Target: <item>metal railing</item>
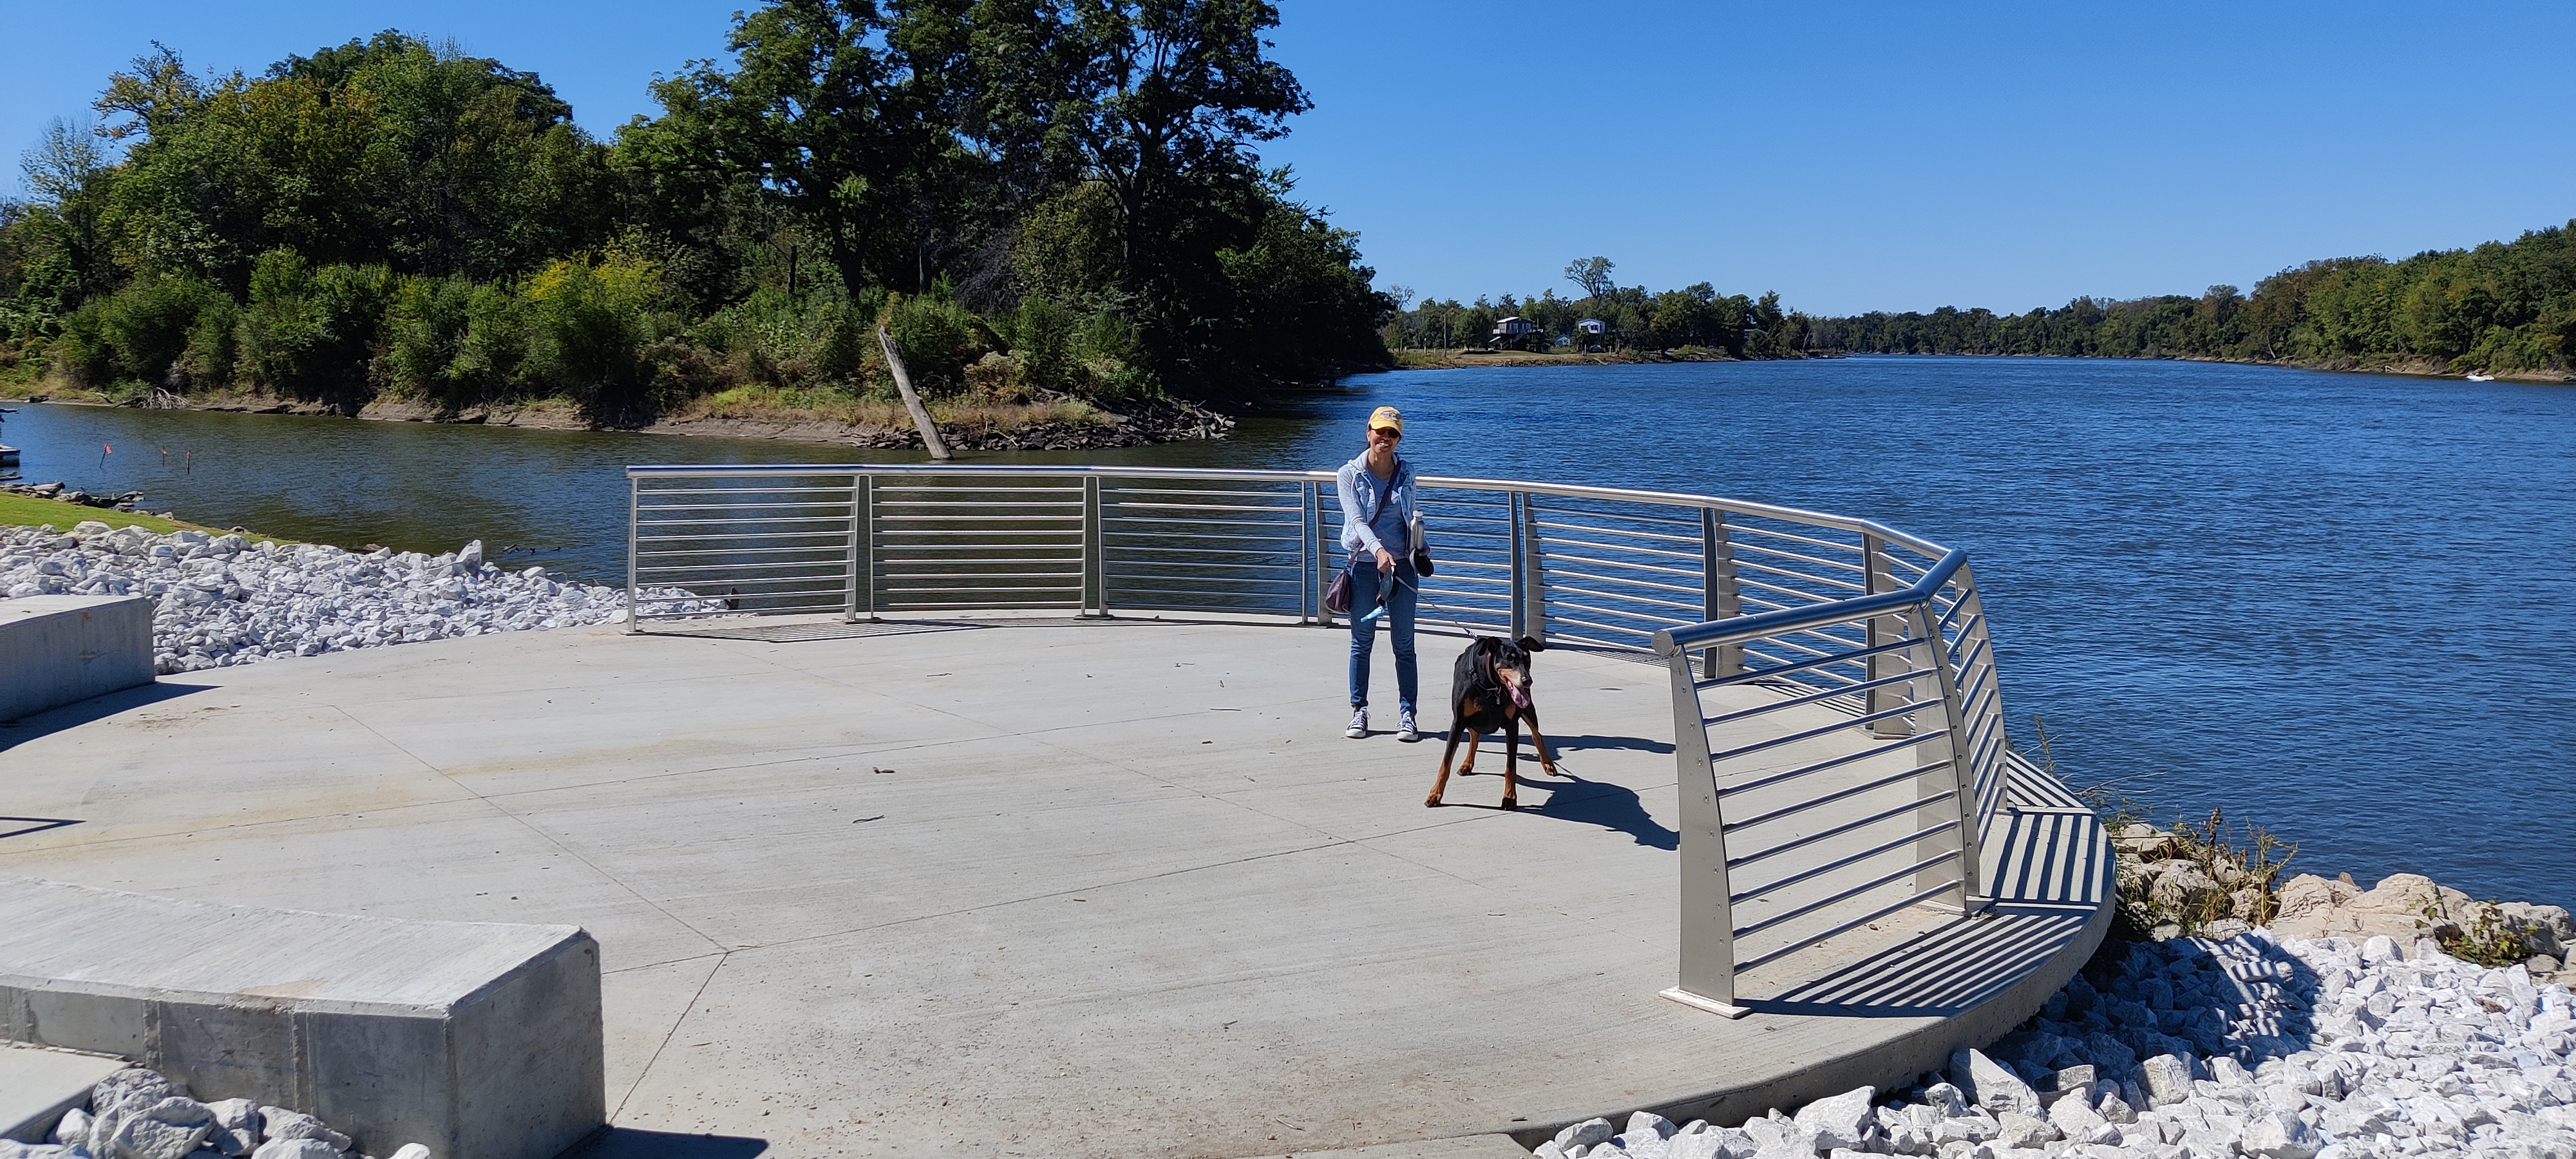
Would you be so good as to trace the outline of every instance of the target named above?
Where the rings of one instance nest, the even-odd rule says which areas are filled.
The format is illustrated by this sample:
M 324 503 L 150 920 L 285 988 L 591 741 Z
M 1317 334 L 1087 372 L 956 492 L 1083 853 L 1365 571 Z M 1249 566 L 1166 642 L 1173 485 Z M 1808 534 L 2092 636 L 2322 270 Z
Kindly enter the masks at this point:
M 1984 614 L 1963 553 L 1863 520 L 1706 496 L 1470 478 L 1420 477 L 1416 492 L 1438 569 L 1420 588 L 1423 623 L 1661 657 L 1670 674 L 1681 790 L 1681 981 L 1667 997 L 1735 1014 L 1737 978 L 1914 905 L 1968 911 L 1980 905 L 1979 844 L 2005 801 L 2008 740 Z M 649 621 L 703 616 L 710 598 L 739 613 L 834 613 L 851 620 L 978 610 L 1051 610 L 1075 615 L 1220 614 L 1329 624 L 1322 596 L 1341 560 L 1341 515 L 1332 472 L 974 465 L 630 467 L 630 631 Z

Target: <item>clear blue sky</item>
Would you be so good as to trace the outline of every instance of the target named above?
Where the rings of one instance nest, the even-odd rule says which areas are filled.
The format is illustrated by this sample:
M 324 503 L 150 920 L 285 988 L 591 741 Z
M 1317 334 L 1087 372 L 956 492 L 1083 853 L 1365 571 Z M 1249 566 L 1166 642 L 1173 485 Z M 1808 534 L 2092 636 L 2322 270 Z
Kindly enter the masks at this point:
M 2016 5 L 1410 4 L 1285 0 L 1277 50 L 1318 104 L 1266 156 L 1295 165 L 1304 195 L 1356 230 L 1380 280 L 1443 297 L 1567 288 L 1557 274 L 1570 258 L 1598 253 L 1615 259 L 1622 282 L 1662 288 L 1708 279 L 1727 292 L 1774 290 L 1809 312 L 2054 305 L 2080 293 L 2132 296 L 2254 281 L 2306 258 L 2458 247 L 2576 218 L 2576 96 L 2565 48 L 2576 41 L 2576 3 Z M 162 39 L 200 68 L 257 70 L 280 57 L 394 26 L 543 74 L 596 133 L 648 109 L 646 80 L 718 50 L 734 2 L 144 2 L 106 5 L 0 0 L 0 149 L 23 150 L 51 116 L 80 114 L 108 71 Z

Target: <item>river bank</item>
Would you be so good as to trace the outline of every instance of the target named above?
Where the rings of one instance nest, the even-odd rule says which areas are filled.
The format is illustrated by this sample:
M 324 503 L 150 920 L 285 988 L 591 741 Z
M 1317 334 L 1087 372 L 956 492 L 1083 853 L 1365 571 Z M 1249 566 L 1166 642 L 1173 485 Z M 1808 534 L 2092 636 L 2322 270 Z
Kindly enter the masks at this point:
M 2443 360 L 2411 359 L 2390 361 L 2347 358 L 2317 361 L 2273 361 L 2190 355 L 2143 357 L 2086 355 L 1895 352 L 1855 351 L 1836 354 L 1831 357 L 1876 357 L 1914 359 L 1987 359 L 2140 362 L 2145 363 L 2176 362 L 2285 369 L 2344 374 L 2388 375 L 2467 381 L 2467 372 L 2453 370 Z M 2483 380 L 2553 385 L 2576 383 L 2576 376 L 2556 371 L 2504 372 Z
M 641 426 L 600 427 L 567 400 L 541 399 L 450 409 L 410 400 L 378 398 L 356 409 L 257 394 L 153 395 L 147 401 L 123 400 L 94 392 L 38 393 L 7 401 L 124 408 L 349 418 L 372 421 L 500 426 L 556 431 L 602 430 L 844 445 L 877 449 L 923 449 L 922 438 L 899 403 L 866 399 L 811 399 L 791 392 L 744 389 L 693 399 Z M 1137 400 L 1106 405 L 1066 398 L 1013 403 L 933 401 L 928 409 L 951 448 L 976 451 L 1055 451 L 1136 447 L 1226 438 L 1236 425 L 1235 418 L 1197 403 L 1175 399 Z
M 1783 359 L 1739 359 L 1718 348 L 1688 347 L 1654 351 L 1630 350 L 1612 352 L 1500 351 L 1468 347 L 1453 349 L 1400 349 L 1393 351 L 1395 362 L 1390 370 L 1455 369 L 1481 367 L 1559 367 L 1593 365 L 1633 365 L 1704 362 L 1775 361 L 1842 357 L 1838 354 L 1792 354 Z

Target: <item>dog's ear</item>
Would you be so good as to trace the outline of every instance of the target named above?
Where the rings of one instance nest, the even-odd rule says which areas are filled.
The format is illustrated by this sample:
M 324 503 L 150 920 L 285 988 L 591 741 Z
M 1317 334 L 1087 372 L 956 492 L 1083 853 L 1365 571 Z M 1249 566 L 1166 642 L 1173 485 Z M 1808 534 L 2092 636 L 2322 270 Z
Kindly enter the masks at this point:
M 1542 640 L 1529 636 L 1524 636 L 1518 642 L 1520 647 L 1529 652 L 1533 653 L 1544 651 L 1546 646 Z

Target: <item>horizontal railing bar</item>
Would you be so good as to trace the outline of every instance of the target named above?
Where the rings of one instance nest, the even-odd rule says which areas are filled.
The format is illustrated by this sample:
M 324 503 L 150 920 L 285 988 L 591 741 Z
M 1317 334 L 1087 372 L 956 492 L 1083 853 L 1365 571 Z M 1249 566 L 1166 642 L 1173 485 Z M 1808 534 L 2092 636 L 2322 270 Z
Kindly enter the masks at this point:
M 1774 556 L 1865 574 L 1864 566 L 1854 562 L 1828 559 L 1757 544 L 1736 545 L 1739 550 Z M 1760 566 L 1744 562 L 1744 566 Z
M 1534 509 L 1542 526 L 1576 526 L 1571 524 L 1544 520 L 1546 515 L 1572 515 L 1611 519 L 1637 523 L 1665 525 L 1686 528 L 1695 533 L 1699 530 L 1699 521 L 1668 516 L 1650 515 L 1629 511 L 1592 510 L 1576 507 L 1550 507 Z
M 1621 568 L 1634 571 L 1643 571 L 1681 576 L 1698 579 L 1702 573 L 1695 569 L 1679 569 L 1647 564 L 1630 563 L 1622 561 L 1598 559 L 1592 557 L 1549 553 L 1543 557 L 1550 562 L 1560 561 Z
M 1751 570 L 1854 591 L 1862 591 L 1860 586 L 1821 577 L 1810 576 L 1743 562 L 1738 563 L 1738 581 L 1740 586 L 1802 598 L 1817 603 L 1830 602 L 1838 598 L 1831 595 L 1814 593 L 1796 588 L 1774 584 L 1746 577 L 1743 572 Z
M 694 574 L 731 571 L 766 570 L 824 565 L 838 568 L 837 574 L 847 574 L 849 570 L 845 559 L 841 561 L 799 560 L 722 564 L 679 564 L 641 565 L 636 569 L 639 574 L 660 573 Z M 826 574 L 818 571 L 812 574 Z
M 1843 787 L 1815 797 L 1792 803 L 1753 817 L 1726 824 L 1724 830 L 1731 833 L 1778 821 L 1816 808 L 1880 789 L 1946 766 L 1946 762 L 1935 761 L 1922 764 L 1898 772 L 1883 774 L 1870 780 Z M 1742 790 L 1728 790 L 1720 795 L 1728 795 Z M 1937 798 L 1918 798 L 1918 800 L 1937 800 Z
M 1947 851 L 1850 888 L 1838 894 L 1806 904 L 1735 931 L 1735 937 L 1743 938 L 1891 883 L 1896 880 L 1958 857 L 1958 850 Z M 1809 939 L 1807 945 L 1823 939 Z
M 638 491 L 639 497 L 656 497 L 702 495 L 712 496 L 837 494 L 844 497 L 843 502 L 857 490 L 850 482 L 805 487 L 759 488 L 752 487 L 736 488 L 657 488 Z
M 1751 781 L 1719 788 L 1720 797 L 1750 792 L 1853 763 L 1885 755 L 1897 749 L 1921 743 L 1922 738 L 1907 736 L 1879 745 L 1828 758 L 1799 767 L 1765 775 Z
M 1543 531 L 1547 530 L 1568 531 L 1649 540 L 1668 543 L 1698 544 L 1700 536 L 1695 533 L 1688 536 L 1649 532 L 1540 520 L 1535 522 Z M 1671 549 L 1650 548 L 1624 544 L 1597 545 L 1618 550 L 1667 551 Z M 1578 542 L 1564 537 L 1548 537 L 1542 534 L 1543 539 L 1553 538 L 1556 542 Z
M 1656 638 L 1657 653 L 1669 655 L 1675 651 L 1754 639 L 1793 629 L 1840 624 L 1920 603 L 1927 592 L 1948 579 L 1967 560 L 1964 551 L 1953 551 L 1913 586 L 1895 591 L 1845 599 L 1810 610 L 1767 613 L 1667 630 Z
M 1729 896 L 1730 904 L 1738 905 L 1785 887 L 1801 883 L 1885 853 L 1957 827 L 1957 821 L 1943 821 L 1930 829 L 1908 834 L 1775 881 L 1745 892 Z M 1730 872 L 1742 862 L 1730 861 Z
M 1650 597 L 1610 592 L 1595 591 L 1579 587 L 1568 586 L 1551 589 L 1551 598 L 1558 592 L 1615 600 L 1686 612 L 1692 615 L 1676 620 L 1671 617 L 1653 617 L 1660 621 L 1669 622 L 1695 622 L 1695 616 L 1704 612 L 1704 605 L 1684 603 Z
M 1823 691 L 1714 717 L 1703 717 L 1703 727 L 1710 727 L 1775 711 L 1813 703 L 1869 689 L 1911 682 L 1919 675 L 1908 671 L 1902 674 L 1865 681 L 1846 687 Z
M 1729 760 L 1745 755 L 1830 734 L 1837 731 L 1917 711 L 1918 705 L 1908 704 L 1900 707 L 1867 714 L 1821 727 L 1761 741 L 1712 754 L 1712 761 Z
M 1857 544 L 1820 539 L 1774 529 L 1747 524 L 1743 525 L 1730 525 L 1730 533 L 1741 532 L 1806 543 L 1816 547 L 1859 555 L 1862 548 Z M 1843 530 L 1861 530 L 1858 528 L 1836 528 Z M 1830 524 L 1818 524 L 1826 526 L 1835 526 Z
M 1932 888 L 1852 919 L 1805 940 L 1782 947 L 1735 965 L 1735 970 L 1739 973 L 1755 968 L 1902 910 L 1959 887 L 1962 882 L 1953 879 Z
M 1835 837 L 1935 804 L 1955 798 L 1956 790 L 1949 790 L 1931 797 L 1908 801 L 1835 827 L 1797 838 L 1742 857 L 1729 859 L 1728 866 L 1730 870 Z M 1954 819 L 1941 823 L 1933 829 L 1914 835 L 1913 839 L 1957 826 Z M 1926 767 L 1938 768 L 1937 764 Z
M 1837 662 L 1854 661 L 1875 655 L 1911 647 L 1916 641 L 1898 640 L 1843 655 L 1823 656 L 1801 661 L 1785 662 L 1775 666 L 1728 676 L 1713 678 L 1700 682 L 1699 687 L 1706 688 L 1748 682 L 1781 672 L 1797 671 Z

